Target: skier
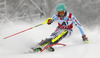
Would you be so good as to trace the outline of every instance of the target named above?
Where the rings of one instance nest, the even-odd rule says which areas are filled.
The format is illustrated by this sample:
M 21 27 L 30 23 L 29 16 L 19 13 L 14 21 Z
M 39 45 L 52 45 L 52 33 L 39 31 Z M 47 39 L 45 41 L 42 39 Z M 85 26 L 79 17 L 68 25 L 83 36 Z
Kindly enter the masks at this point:
M 76 27 L 77 26 L 79 29 L 82 35 L 83 41 L 87 41 L 88 43 L 88 38 L 87 38 L 85 33 L 84 32 L 82 28 L 82 26 L 76 18 L 72 13 L 67 12 L 65 4 L 61 3 L 59 4 L 58 4 L 56 8 L 57 14 L 55 14 L 50 18 L 47 19 L 47 24 L 49 25 L 55 21 L 59 22 L 58 23 L 58 25 L 56 29 L 50 36 L 50 38 L 47 38 L 39 43 L 38 45 L 40 45 L 38 47 L 34 49 L 34 51 L 38 51 L 37 52 L 42 50 L 42 47 L 46 46 L 45 47 L 52 44 L 57 43 L 66 36 L 67 36 L 67 37 L 71 35 L 73 30 L 73 25 L 74 23 Z M 49 47 L 48 49 L 47 47 L 47 50 L 52 51 L 54 51 L 54 48 L 53 47 Z

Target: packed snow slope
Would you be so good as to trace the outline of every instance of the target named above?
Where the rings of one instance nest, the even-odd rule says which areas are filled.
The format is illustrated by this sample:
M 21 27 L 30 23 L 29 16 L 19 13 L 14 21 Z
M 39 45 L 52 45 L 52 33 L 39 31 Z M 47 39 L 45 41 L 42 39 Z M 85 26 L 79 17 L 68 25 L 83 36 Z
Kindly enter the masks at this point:
M 48 25 L 46 24 L 33 29 L 17 35 L 6 39 L 2 39 L 5 37 L 13 34 L 17 32 L 21 31 L 39 24 L 43 22 L 44 21 L 37 21 L 37 23 L 29 24 L 21 22 L 15 23 L 7 23 L 3 25 L 0 25 L 0 58 L 100 58 L 100 31 L 100 27 L 96 27 L 93 29 L 89 29 L 83 26 L 85 30 L 85 32 L 90 42 L 89 44 L 85 44 L 82 40 L 82 38 L 81 33 L 80 33 L 78 28 L 74 26 L 73 30 L 73 34 L 69 37 L 64 38 L 60 43 L 62 43 L 68 45 L 64 47 L 65 46 L 54 46 L 55 50 L 55 52 L 50 52 L 46 50 L 45 51 L 41 53 L 42 52 L 36 53 L 27 53 L 29 52 L 31 47 L 33 47 L 39 42 L 43 39 L 48 38 L 52 32 L 56 29 L 57 24 L 56 22 L 51 24 L 52 25 Z

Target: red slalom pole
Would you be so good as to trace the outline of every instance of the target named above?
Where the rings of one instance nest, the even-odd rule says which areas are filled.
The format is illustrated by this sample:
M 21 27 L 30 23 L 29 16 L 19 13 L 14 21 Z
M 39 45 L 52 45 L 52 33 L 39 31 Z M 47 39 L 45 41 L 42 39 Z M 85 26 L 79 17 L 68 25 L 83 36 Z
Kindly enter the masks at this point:
M 6 39 L 19 34 L 32 29 L 39 26 L 44 25 L 44 23 L 37 25 L 34 27 L 29 28 L 19 32 L 9 36 L 8 36 L 3 39 Z
M 66 44 L 59 43 L 55 43 L 55 44 L 50 45 L 41 50 L 42 53 L 45 49 L 46 49 L 52 46 L 57 45 L 61 45 L 66 46 Z

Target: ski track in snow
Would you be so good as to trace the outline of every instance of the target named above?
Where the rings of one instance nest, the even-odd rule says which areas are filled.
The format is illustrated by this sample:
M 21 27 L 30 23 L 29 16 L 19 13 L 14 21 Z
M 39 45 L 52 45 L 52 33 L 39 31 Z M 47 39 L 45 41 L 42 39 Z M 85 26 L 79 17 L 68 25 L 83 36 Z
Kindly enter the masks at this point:
M 67 45 L 68 46 L 63 47 L 65 46 L 54 46 L 55 50 L 55 52 L 50 52 L 46 50 L 45 51 L 41 53 L 42 52 L 38 53 L 23 53 L 26 52 L 30 51 L 30 47 L 34 47 L 36 44 L 37 43 L 41 41 L 43 39 L 48 38 L 51 33 L 55 30 L 57 25 L 56 22 L 50 25 L 47 25 L 47 24 L 33 29 L 20 34 L 4 40 L 3 38 L 6 36 L 7 36 L 11 35 L 15 33 L 23 30 L 34 26 L 41 23 L 39 23 L 39 22 L 35 24 L 34 22 L 32 25 L 24 23 L 20 24 L 16 23 L 9 23 L 5 24 L 2 26 L 0 26 L 1 27 L 0 32 L 0 58 L 48 58 L 46 57 L 51 58 L 56 58 L 54 57 L 59 58 L 100 58 L 100 34 L 99 27 L 97 27 L 94 29 L 90 30 L 86 28 L 83 29 L 87 30 L 85 32 L 90 41 L 90 43 L 88 44 L 84 44 L 84 42 L 82 40 L 81 35 L 77 27 L 74 27 L 73 32 L 73 34 L 69 37 L 67 39 L 67 37 L 63 39 L 60 43 L 63 43 Z

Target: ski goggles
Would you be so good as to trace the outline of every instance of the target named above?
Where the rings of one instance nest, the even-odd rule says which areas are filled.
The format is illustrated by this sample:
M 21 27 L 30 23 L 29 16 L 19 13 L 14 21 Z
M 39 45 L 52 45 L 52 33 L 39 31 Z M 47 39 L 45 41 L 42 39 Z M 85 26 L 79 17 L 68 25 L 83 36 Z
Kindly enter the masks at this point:
M 59 14 L 64 14 L 66 12 L 64 11 L 60 12 L 57 13 Z

